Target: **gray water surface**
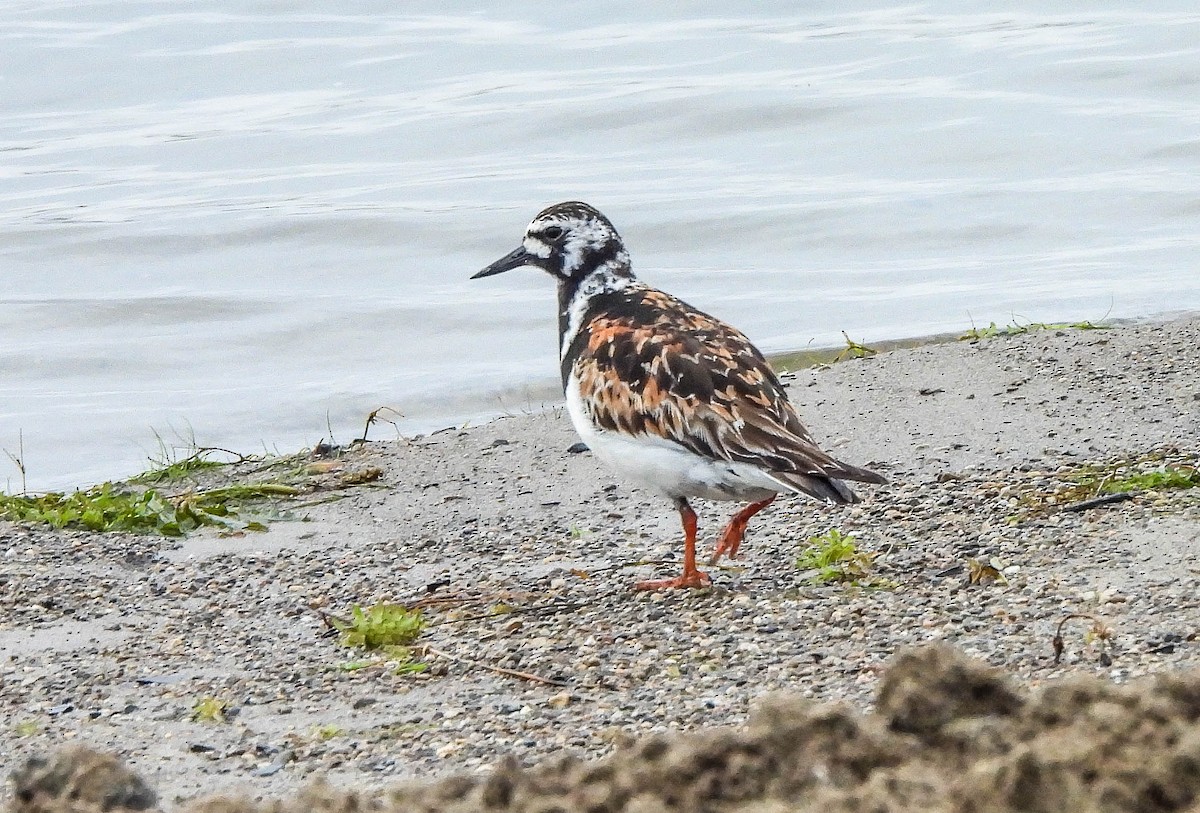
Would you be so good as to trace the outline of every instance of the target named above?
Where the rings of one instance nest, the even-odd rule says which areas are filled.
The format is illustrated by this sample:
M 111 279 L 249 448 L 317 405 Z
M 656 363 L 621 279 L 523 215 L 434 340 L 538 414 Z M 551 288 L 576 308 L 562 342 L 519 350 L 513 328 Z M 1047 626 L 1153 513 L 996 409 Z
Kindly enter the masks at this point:
M 966 329 L 973 324 L 1136 317 L 1200 307 L 1200 16 L 1193 3 L 877 4 L 687 4 L 457 4 L 360 2 L 335 12 L 327 2 L 23 1 L 0 12 L 0 449 L 23 447 L 31 490 L 72 486 L 142 470 L 159 436 L 248 451 L 296 449 L 330 434 L 344 443 L 358 433 L 367 412 L 385 404 L 403 410 L 406 434 L 555 400 L 555 302 L 551 282 L 532 269 L 472 283 L 469 274 L 514 247 L 531 216 L 559 199 L 586 199 L 607 213 L 625 237 L 641 276 L 738 325 L 766 351 L 874 340 Z M 0 487 L 21 488 L 15 469 L 0 456 Z

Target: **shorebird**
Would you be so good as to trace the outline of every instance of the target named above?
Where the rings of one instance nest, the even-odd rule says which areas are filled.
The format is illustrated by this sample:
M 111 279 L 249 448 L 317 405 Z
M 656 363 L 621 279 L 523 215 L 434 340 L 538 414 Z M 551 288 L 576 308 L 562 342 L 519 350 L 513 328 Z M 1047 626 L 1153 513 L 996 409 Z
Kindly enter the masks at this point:
M 685 536 L 684 573 L 675 578 L 637 582 L 638 590 L 710 586 L 711 578 L 696 566 L 697 516 L 688 498 L 749 502 L 726 525 L 709 564 L 714 565 L 722 555 L 736 558 L 749 520 L 782 493 L 805 494 L 830 504 L 858 501 L 844 480 L 883 484 L 886 480 L 875 472 L 838 461 L 819 448 L 789 402 L 781 383 L 763 356 L 740 331 L 635 278 L 627 250 L 610 220 L 590 205 L 572 200 L 548 207 L 531 220 L 520 246 L 472 276 L 475 280 L 529 265 L 543 270 L 558 282 L 560 369 L 568 411 L 577 433 L 598 459 L 632 481 L 673 501 L 680 515 Z

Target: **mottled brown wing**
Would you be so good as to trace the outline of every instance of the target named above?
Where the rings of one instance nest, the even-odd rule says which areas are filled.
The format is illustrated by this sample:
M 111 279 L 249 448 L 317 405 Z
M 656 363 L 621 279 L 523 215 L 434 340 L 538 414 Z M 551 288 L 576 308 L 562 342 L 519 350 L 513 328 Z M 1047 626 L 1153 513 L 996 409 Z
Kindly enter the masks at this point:
M 657 290 L 641 287 L 612 294 L 620 299 L 601 302 L 571 347 L 572 369 L 578 378 L 584 403 L 598 427 L 629 433 L 661 435 L 707 458 L 751 463 L 772 472 L 826 478 L 884 482 L 878 474 L 842 463 L 820 450 L 788 401 L 781 384 L 759 351 L 739 331 Z M 818 496 L 828 499 L 827 486 L 820 486 Z M 783 478 L 801 490 L 812 492 L 799 483 Z M 843 502 L 848 494 L 837 493 Z

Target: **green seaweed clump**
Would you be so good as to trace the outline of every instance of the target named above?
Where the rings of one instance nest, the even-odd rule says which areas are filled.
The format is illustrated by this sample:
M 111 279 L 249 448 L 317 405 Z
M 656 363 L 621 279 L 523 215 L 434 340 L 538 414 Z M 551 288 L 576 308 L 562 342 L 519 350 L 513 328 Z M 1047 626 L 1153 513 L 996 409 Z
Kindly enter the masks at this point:
M 1182 489 L 1187 489 L 1200 486 L 1200 470 L 1194 467 L 1184 466 L 1164 466 L 1157 469 L 1103 482 L 1099 490 L 1108 493 L 1112 493 Z
M 808 545 L 800 554 L 794 563 L 797 568 L 808 573 L 809 580 L 817 584 L 836 583 L 847 583 L 863 587 L 891 588 L 895 586 L 892 581 L 871 575 L 871 570 L 876 553 L 860 550 L 854 535 L 832 528 L 824 534 L 808 538 Z
M 331 617 L 331 622 L 342 634 L 342 644 L 347 647 L 374 650 L 397 646 L 405 646 L 414 642 L 426 624 L 420 609 L 409 609 L 401 605 L 386 603 L 378 603 L 364 610 L 360 605 L 352 605 L 351 618 L 347 621 Z
M 1021 322 L 1015 319 L 1008 326 L 1000 326 L 993 321 L 987 327 L 979 328 L 974 326 L 965 333 L 958 337 L 960 341 L 976 341 L 998 337 L 1017 336 L 1036 331 L 1053 331 L 1076 330 L 1084 331 L 1108 329 L 1109 326 L 1101 322 L 1097 323 L 1087 320 L 1078 322 L 1066 323 Z
M 206 696 L 197 700 L 192 709 L 192 720 L 196 722 L 217 724 L 227 722 L 228 702 L 222 699 L 210 696 Z
M 107 482 L 101 485 L 67 494 L 55 492 L 38 495 L 16 495 L 0 494 L 0 518 L 16 522 L 45 524 L 55 528 L 78 528 L 101 532 L 123 532 L 178 537 L 204 526 L 216 526 L 229 531 L 259 531 L 267 529 L 262 521 L 244 516 L 243 502 L 293 496 L 299 492 L 295 488 L 273 484 L 239 485 L 166 497 L 155 489 L 140 490 L 123 488 Z
M 418 638 L 426 623 L 421 611 L 390 603 L 378 603 L 366 609 L 352 604 L 350 620 L 328 615 L 328 622 L 342 634 L 341 642 L 343 646 L 377 653 L 375 657 L 339 664 L 342 671 L 353 671 L 383 665 L 389 666 L 396 675 L 421 673 L 428 669 L 429 664 L 418 659 L 417 653 L 422 648 L 409 646 Z

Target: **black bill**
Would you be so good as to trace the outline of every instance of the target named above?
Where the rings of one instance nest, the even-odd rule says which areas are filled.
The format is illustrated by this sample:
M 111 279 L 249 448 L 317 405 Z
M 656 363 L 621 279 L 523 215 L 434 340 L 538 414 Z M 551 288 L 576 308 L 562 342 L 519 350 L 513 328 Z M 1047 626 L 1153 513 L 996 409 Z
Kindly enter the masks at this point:
M 477 279 L 502 273 L 517 268 L 529 265 L 536 265 L 537 258 L 525 250 L 523 246 L 516 249 L 473 275 L 470 279 Z

